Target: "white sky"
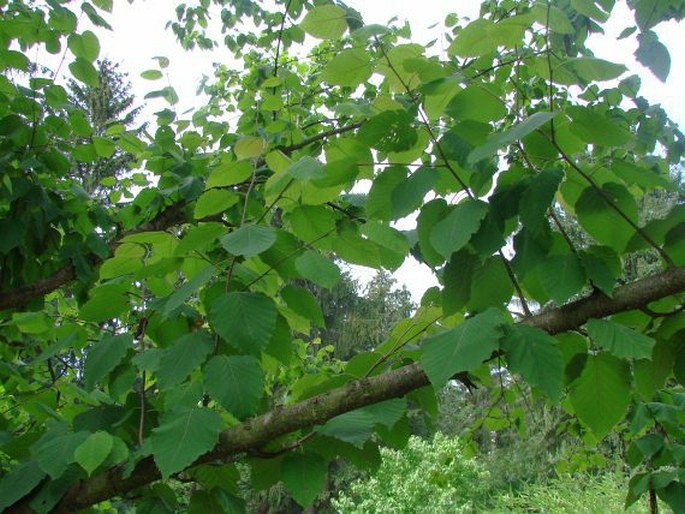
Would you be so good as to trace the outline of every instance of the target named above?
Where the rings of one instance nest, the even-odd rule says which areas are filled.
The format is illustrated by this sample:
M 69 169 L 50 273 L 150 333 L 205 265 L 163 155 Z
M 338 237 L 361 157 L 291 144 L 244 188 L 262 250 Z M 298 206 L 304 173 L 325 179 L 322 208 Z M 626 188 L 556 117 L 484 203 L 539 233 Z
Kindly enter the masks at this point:
M 201 105 L 202 97 L 196 96 L 196 87 L 203 74 L 211 76 L 213 62 L 230 61 L 228 50 L 184 52 L 176 42 L 172 32 L 165 29 L 166 20 L 175 19 L 175 2 L 167 0 L 135 0 L 132 5 L 121 0 L 114 3 L 114 13 L 108 19 L 114 28 L 113 32 L 97 31 L 102 49 L 100 57 L 106 57 L 120 64 L 122 70 L 128 73 L 138 102 L 142 104 L 145 93 L 172 84 L 181 99 L 177 109 L 179 114 L 190 108 Z M 666 84 L 662 83 L 636 61 L 632 55 L 638 45 L 634 37 L 616 41 L 617 35 L 626 27 L 634 24 L 624 1 L 618 1 L 604 36 L 593 40 L 590 45 L 597 57 L 625 64 L 631 73 L 638 73 L 642 79 L 641 94 L 654 103 L 659 103 L 680 126 L 685 126 L 685 104 L 682 100 L 685 77 L 684 26 L 673 23 L 663 24 L 656 29 L 660 39 L 671 52 L 671 71 Z M 477 17 L 480 2 L 472 0 L 355 0 L 346 0 L 347 4 L 361 12 L 366 23 L 385 23 L 395 15 L 400 22 L 409 20 L 415 41 L 426 43 L 441 34 L 441 27 L 447 13 L 457 11 L 464 17 Z M 415 301 L 419 301 L 426 288 L 437 283 L 429 269 L 410 258 L 394 275 L 410 289 Z M 152 57 L 160 55 L 168 57 L 172 62 L 167 71 L 168 77 L 152 83 L 138 77 L 142 71 L 158 67 Z M 151 100 L 147 102 L 146 115 L 151 117 L 154 112 L 168 106 L 161 100 Z M 354 266 L 355 275 L 363 281 L 373 276 L 376 271 Z M 438 48 L 445 48 L 444 41 L 437 41 Z

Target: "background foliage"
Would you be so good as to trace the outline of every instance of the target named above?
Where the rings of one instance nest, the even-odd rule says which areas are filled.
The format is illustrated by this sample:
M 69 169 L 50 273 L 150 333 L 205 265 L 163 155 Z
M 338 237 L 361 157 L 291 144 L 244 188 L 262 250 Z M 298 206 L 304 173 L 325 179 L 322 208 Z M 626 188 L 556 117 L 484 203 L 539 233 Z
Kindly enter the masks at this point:
M 100 62 L 99 32 L 107 29 L 112 0 L 83 2 L 0 0 L 0 354 L 0 508 L 12 512 L 71 512 L 134 504 L 137 512 L 239 512 L 245 508 L 243 475 L 258 492 L 280 483 L 302 508 L 313 503 L 326 484 L 330 464 L 341 457 L 362 468 L 378 468 L 382 446 L 402 447 L 438 413 L 438 395 L 456 382 L 486 392 L 469 437 L 497 447 L 496 430 L 513 429 L 525 435 L 527 398 L 544 398 L 559 443 L 570 435 L 589 447 L 601 441 L 620 441 L 631 475 L 626 504 L 645 498 L 654 512 L 658 496 L 675 511 L 685 510 L 685 419 L 684 210 L 675 176 L 685 148 L 683 135 L 663 110 L 640 96 L 640 79 L 622 65 L 596 58 L 586 46 L 611 16 L 614 0 L 486 0 L 473 22 L 451 14 L 444 22 L 445 52 L 411 42 L 410 27 L 369 25 L 343 2 L 298 0 L 258 1 L 204 0 L 179 5 L 169 25 L 185 49 L 225 46 L 243 65 L 220 64 L 202 86 L 211 98 L 205 107 L 189 114 L 176 112 L 178 97 L 171 84 L 155 86 L 145 97 L 168 102 L 148 131 L 131 126 L 135 113 L 116 66 Z M 653 27 L 685 15 L 682 0 L 629 1 L 634 18 L 621 37 L 637 37 L 637 60 L 664 81 L 671 62 Z M 387 274 L 379 273 L 362 300 L 342 277 L 341 262 L 395 271 L 410 254 L 433 269 L 440 282 L 413 307 L 405 292 L 393 290 Z M 158 85 L 169 62 L 160 56 L 143 77 Z M 112 84 L 111 113 L 94 108 Z

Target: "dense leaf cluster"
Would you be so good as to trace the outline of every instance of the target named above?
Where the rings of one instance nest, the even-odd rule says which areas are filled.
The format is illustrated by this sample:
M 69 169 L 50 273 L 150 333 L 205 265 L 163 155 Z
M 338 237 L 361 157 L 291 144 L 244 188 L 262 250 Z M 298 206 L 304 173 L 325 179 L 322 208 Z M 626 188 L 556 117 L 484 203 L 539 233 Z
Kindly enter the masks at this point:
M 328 461 L 341 456 L 363 467 L 377 464 L 380 444 L 400 446 L 409 439 L 409 409 L 435 410 L 435 392 L 453 379 L 496 387 L 491 376 L 503 367 L 573 414 L 577 429 L 590 441 L 622 430 L 630 443 L 626 458 L 633 471 L 628 501 L 656 493 L 676 510 L 684 510 L 685 486 L 685 316 L 682 311 L 685 210 L 681 204 L 643 224 L 637 201 L 655 190 L 674 190 L 669 172 L 685 151 L 683 135 L 662 110 L 639 95 L 640 81 L 623 66 L 594 57 L 585 42 L 609 19 L 614 0 L 487 0 L 475 21 L 448 16 L 443 54 L 411 42 L 409 29 L 365 24 L 357 12 L 337 2 L 218 0 L 180 5 L 171 26 L 185 47 L 211 48 L 217 22 L 226 47 L 244 60 L 244 71 L 221 65 L 203 87 L 210 96 L 207 106 L 190 114 L 175 112 L 178 97 L 170 84 L 146 95 L 168 101 L 149 137 L 114 123 L 101 132 L 66 92 L 62 72 L 88 87 L 98 87 L 99 41 L 93 30 L 105 30 L 112 0 L 71 3 L 10 0 L 0 10 L 0 214 L 0 393 L 0 508 L 12 512 L 72 512 L 112 501 L 137 501 L 140 511 L 175 508 L 173 481 L 194 482 L 190 512 L 241 510 L 236 459 L 252 467 L 253 486 L 260 490 L 280 481 L 302 506 L 312 502 L 324 482 Z M 325 323 L 313 290 L 332 288 L 340 278 L 340 261 L 395 271 L 410 254 L 434 270 L 441 285 L 426 292 L 417 310 L 395 324 L 386 340 L 346 361 L 332 361 L 317 351 L 311 335 Z M 639 41 L 638 58 L 663 80 L 668 72 L 667 52 L 652 29 L 662 21 L 683 16 L 681 0 L 635 0 L 632 4 Z M 73 170 L 111 157 L 116 150 L 131 155 L 130 202 L 109 203 L 85 190 Z M 621 264 L 633 253 L 647 249 L 658 255 L 660 271 L 627 285 Z M 35 61 L 45 51 L 67 65 L 51 71 Z M 161 56 L 144 78 L 158 80 L 169 61 Z M 561 218 L 574 219 L 585 238 L 570 237 Z

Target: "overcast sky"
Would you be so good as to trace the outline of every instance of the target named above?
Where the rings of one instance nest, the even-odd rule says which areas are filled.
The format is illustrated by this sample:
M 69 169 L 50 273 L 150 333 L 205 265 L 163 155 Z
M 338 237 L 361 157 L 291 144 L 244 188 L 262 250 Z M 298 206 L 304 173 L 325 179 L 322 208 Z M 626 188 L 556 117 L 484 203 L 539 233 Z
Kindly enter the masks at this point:
M 178 93 L 181 100 L 177 112 L 201 105 L 202 98 L 195 95 L 196 87 L 203 74 L 212 76 L 212 62 L 231 62 L 228 50 L 184 52 L 177 43 L 171 31 L 165 29 L 166 20 L 175 19 L 174 9 L 177 3 L 167 0 L 136 0 L 131 4 L 121 1 L 115 2 L 113 15 L 109 18 L 113 27 L 113 32 L 98 31 L 102 48 L 101 55 L 121 64 L 122 70 L 128 72 L 136 96 L 141 103 L 145 93 L 166 86 L 166 79 L 154 82 L 143 80 L 139 76 L 142 71 L 157 67 L 153 57 L 161 55 L 170 58 L 171 64 L 168 70 L 168 80 Z M 671 71 L 667 82 L 663 84 L 632 58 L 638 42 L 633 38 L 617 41 L 617 36 L 626 27 L 634 24 L 624 1 L 618 1 L 606 30 L 606 36 L 594 38 L 590 45 L 597 57 L 625 64 L 631 72 L 639 74 L 642 79 L 641 94 L 654 103 L 659 103 L 681 127 L 685 126 L 685 103 L 682 99 L 685 76 L 685 53 L 683 49 L 685 27 L 672 22 L 660 25 L 657 29 L 660 39 L 671 51 Z M 365 22 L 384 24 L 395 15 L 401 22 L 408 19 L 416 42 L 426 43 L 439 35 L 442 23 L 448 13 L 456 11 L 463 17 L 477 17 L 479 2 L 471 0 L 346 0 L 347 4 L 361 12 Z M 428 268 L 409 261 L 395 274 L 401 282 L 406 283 L 417 302 L 425 289 L 436 282 Z M 146 110 L 148 116 L 167 106 L 160 100 L 149 101 Z M 355 267 L 355 275 L 363 280 L 372 276 L 376 271 Z M 438 41 L 439 49 L 447 46 Z

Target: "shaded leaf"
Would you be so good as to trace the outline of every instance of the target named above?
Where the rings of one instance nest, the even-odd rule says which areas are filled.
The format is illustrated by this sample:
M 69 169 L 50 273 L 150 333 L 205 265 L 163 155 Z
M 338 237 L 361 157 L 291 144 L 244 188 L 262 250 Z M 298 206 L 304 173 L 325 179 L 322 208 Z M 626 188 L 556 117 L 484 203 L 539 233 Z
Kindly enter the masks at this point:
M 247 353 L 257 353 L 267 345 L 275 329 L 277 314 L 276 306 L 271 298 L 257 293 L 229 293 L 215 299 L 209 310 L 209 321 L 218 333 L 230 344 Z
M 624 325 L 607 320 L 591 319 L 586 324 L 586 328 L 594 343 L 598 346 L 608 351 L 615 356 L 624 359 L 651 359 L 655 340 Z
M 242 419 L 251 415 L 257 411 L 260 399 L 264 393 L 264 373 L 257 359 L 251 356 L 231 356 L 219 355 L 212 358 L 203 369 L 204 383 L 206 389 L 213 398 L 223 407 L 238 419 Z
M 299 504 L 304 507 L 312 503 L 321 490 L 325 481 L 327 470 L 326 461 L 317 455 L 311 454 L 302 454 L 292 453 L 283 458 L 282 469 L 282 479 L 286 488 L 297 502 Z
M 466 371 L 471 371 L 481 365 L 499 346 L 499 340 L 502 334 L 501 326 L 504 322 L 504 317 L 501 311 L 494 309 L 490 309 L 485 312 L 463 322 L 455 328 L 429 337 L 423 342 L 421 360 L 424 369 L 430 380 L 436 389 L 442 388 L 454 374 Z
M 181 471 L 187 467 L 199 457 L 214 447 L 217 442 L 219 433 L 222 427 L 222 420 L 217 413 L 203 407 L 197 407 L 181 411 L 177 410 L 163 416 L 158 427 L 154 428 L 149 439 L 151 444 L 153 457 L 163 477 L 167 478 L 174 473 Z
M 597 438 L 603 438 L 623 417 L 630 400 L 630 384 L 631 380 L 628 363 L 604 352 L 597 355 L 588 356 L 583 370 L 580 376 L 574 384 L 569 397 L 579 419 L 588 426 Z

